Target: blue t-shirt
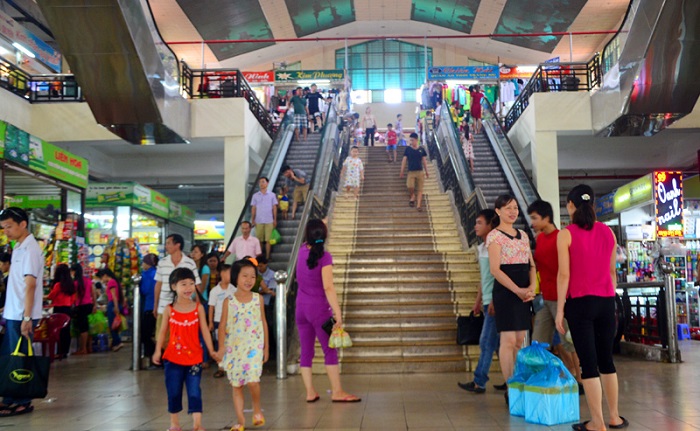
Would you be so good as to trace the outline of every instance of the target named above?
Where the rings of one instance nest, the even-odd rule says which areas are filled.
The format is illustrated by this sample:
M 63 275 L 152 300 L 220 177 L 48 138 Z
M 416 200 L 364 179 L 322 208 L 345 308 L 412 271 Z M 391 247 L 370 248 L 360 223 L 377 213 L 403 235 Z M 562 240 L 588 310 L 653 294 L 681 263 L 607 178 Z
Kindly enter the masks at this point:
M 141 274 L 142 278 L 140 284 L 140 291 L 143 298 L 144 306 L 144 311 L 147 312 L 153 311 L 154 307 L 154 290 L 156 282 L 155 277 L 156 271 L 156 267 L 152 267 L 145 271 Z
M 205 264 L 200 271 L 200 278 L 202 281 L 202 296 L 206 302 L 208 301 L 209 289 L 208 289 L 210 282 L 209 278 L 211 274 L 211 270 L 209 266 Z

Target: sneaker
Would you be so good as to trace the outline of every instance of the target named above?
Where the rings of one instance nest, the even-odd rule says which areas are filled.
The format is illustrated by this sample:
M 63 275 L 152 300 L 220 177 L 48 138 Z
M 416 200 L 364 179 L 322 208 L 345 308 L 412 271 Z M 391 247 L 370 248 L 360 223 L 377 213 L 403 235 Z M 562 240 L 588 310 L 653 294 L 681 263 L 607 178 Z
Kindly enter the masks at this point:
M 473 380 L 472 382 L 464 383 L 459 383 L 458 381 L 458 386 L 464 390 L 471 392 L 473 392 L 479 394 L 485 393 L 485 388 L 477 386 Z

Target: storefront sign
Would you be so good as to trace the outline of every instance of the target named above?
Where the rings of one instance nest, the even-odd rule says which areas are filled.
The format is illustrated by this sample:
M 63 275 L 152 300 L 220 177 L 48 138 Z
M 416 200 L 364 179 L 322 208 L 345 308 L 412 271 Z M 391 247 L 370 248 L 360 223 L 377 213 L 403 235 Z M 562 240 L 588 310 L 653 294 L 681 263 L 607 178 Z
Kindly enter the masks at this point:
M 56 72 L 61 72 L 61 55 L 57 52 L 54 49 L 17 22 L 11 17 L 0 10 L 0 34 L 13 42 L 19 43 L 33 53 L 37 59 L 48 66 Z
M 128 182 L 126 183 L 104 183 L 90 184 L 86 192 L 86 207 L 97 208 L 125 206 L 129 206 L 154 215 L 167 219 L 169 212 L 169 199 L 163 195 L 147 187 L 134 183 Z
M 294 82 L 300 80 L 318 80 L 322 79 L 334 81 L 342 81 L 344 78 L 344 72 L 341 68 L 336 70 L 294 70 L 274 71 L 274 78 L 276 82 Z
M 265 71 L 261 72 L 242 72 L 245 79 L 249 84 L 254 84 L 273 83 L 275 79 L 274 71 Z
M 499 79 L 503 80 L 518 79 L 529 79 L 533 76 L 533 71 L 532 67 L 530 67 L 523 69 L 516 66 L 511 67 L 509 66 L 501 66 L 499 72 Z
M 59 196 L 55 195 L 31 195 L 29 196 L 17 196 L 5 197 L 4 202 L 5 207 L 13 206 L 25 209 L 45 208 L 51 205 L 56 209 L 61 209 L 61 200 Z
M 600 197 L 596 198 L 595 203 L 595 208 L 597 219 L 607 215 L 614 213 L 614 193 L 609 193 Z
M 194 227 L 195 219 L 195 212 L 188 207 L 173 201 L 169 201 L 169 220 L 184 226 L 190 227 Z
M 499 80 L 499 66 L 440 66 L 438 67 L 432 67 L 428 69 L 428 80 L 445 80 L 447 79 L 454 80 L 462 79 L 467 80 Z
M 654 193 L 656 213 L 657 237 L 681 237 L 684 235 L 683 220 L 683 177 L 682 172 L 654 172 Z
M 224 223 L 219 221 L 212 221 L 196 220 L 194 223 L 194 237 L 195 241 L 212 240 L 225 240 L 224 233 Z
M 617 189 L 614 195 L 614 211 L 618 214 L 627 209 L 646 203 L 653 203 L 653 182 L 652 173 L 640 178 Z
M 0 155 L 5 159 L 24 166 L 36 172 L 85 189 L 88 182 L 88 160 L 70 153 L 58 147 L 5 122 L 0 122 Z

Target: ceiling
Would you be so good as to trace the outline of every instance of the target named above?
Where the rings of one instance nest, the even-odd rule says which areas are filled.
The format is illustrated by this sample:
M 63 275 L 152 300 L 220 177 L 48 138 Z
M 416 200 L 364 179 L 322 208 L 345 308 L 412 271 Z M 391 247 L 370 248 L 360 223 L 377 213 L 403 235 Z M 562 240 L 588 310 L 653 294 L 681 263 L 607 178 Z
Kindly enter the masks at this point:
M 178 57 L 193 65 L 204 65 L 208 68 L 229 67 L 251 70 L 270 70 L 274 62 L 301 60 L 303 65 L 304 58 L 324 47 L 343 47 L 345 37 L 366 37 L 411 35 L 420 37 L 414 43 L 423 44 L 423 36 L 443 36 L 592 31 L 617 30 L 629 4 L 629 0 L 312 0 L 209 0 L 203 8 L 201 0 L 150 0 L 150 5 L 160 31 L 166 42 L 195 42 L 187 45 L 171 45 Z M 450 46 L 479 61 L 527 64 L 537 63 L 556 56 L 568 61 L 572 48 L 574 61 L 588 60 L 609 39 L 608 35 L 573 36 L 571 47 L 568 37 L 559 36 L 451 39 L 429 40 L 430 45 Z M 260 42 L 202 45 L 203 40 L 269 40 Z M 342 40 L 316 41 L 316 37 L 333 37 Z M 289 42 L 273 42 L 269 39 L 293 39 Z M 298 42 L 298 38 L 308 39 L 314 43 Z

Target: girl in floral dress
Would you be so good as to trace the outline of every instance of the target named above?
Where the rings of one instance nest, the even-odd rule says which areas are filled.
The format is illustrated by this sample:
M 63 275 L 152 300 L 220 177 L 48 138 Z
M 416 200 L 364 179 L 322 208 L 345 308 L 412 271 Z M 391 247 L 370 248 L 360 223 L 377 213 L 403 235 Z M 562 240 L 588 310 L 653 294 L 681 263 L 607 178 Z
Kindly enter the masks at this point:
M 359 149 L 357 146 L 353 146 L 350 151 L 350 156 L 344 161 L 341 173 L 341 178 L 345 175 L 344 187 L 346 188 L 346 192 L 348 195 L 353 188 L 355 200 L 359 197 L 359 193 L 361 182 L 364 181 L 364 168 L 363 163 L 359 157 Z
M 237 422 L 230 431 L 243 431 L 245 426 L 243 386 L 247 386 L 251 393 L 253 408 L 253 426 L 263 426 L 265 422 L 260 403 L 260 381 L 263 365 L 269 359 L 269 346 L 268 329 L 265 317 L 264 304 L 261 295 L 251 291 L 255 284 L 257 276 L 257 269 L 249 259 L 243 259 L 233 263 L 231 271 L 231 281 L 237 289 L 235 294 L 224 301 L 219 332 L 219 340 L 225 340 L 220 346 L 219 354 L 223 356 L 222 365 L 233 388 L 233 400 L 237 418 Z

